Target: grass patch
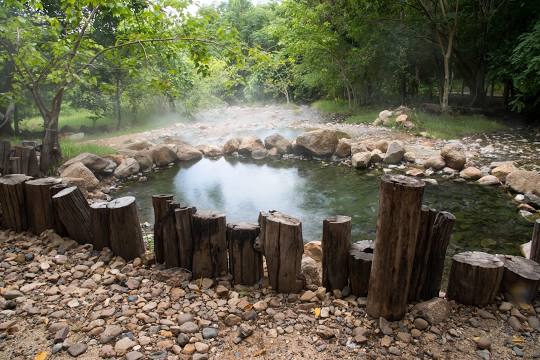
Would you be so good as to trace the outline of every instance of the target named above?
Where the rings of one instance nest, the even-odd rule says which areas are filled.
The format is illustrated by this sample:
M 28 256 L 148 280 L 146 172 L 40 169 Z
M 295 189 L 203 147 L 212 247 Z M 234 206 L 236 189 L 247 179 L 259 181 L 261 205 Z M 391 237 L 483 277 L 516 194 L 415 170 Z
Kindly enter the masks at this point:
M 378 116 L 379 112 L 375 110 L 369 109 L 358 109 L 355 115 L 353 115 L 349 117 L 345 120 L 346 123 L 353 124 L 372 124 Z
M 419 132 L 425 132 L 430 136 L 435 138 L 448 139 L 463 138 L 461 137 L 482 133 L 488 133 L 508 129 L 508 126 L 499 121 L 480 115 L 460 115 L 456 116 L 450 115 L 435 115 L 419 112 L 414 115 L 413 121 L 417 124 Z
M 95 115 L 92 111 L 85 109 L 75 109 L 68 106 L 64 106 L 59 117 L 59 129 L 67 125 L 77 130 L 82 126 L 93 127 L 93 119 Z M 37 132 L 43 131 L 43 118 L 40 116 L 35 116 L 21 120 L 19 126 L 22 131 Z M 96 122 L 96 126 L 104 125 L 108 125 L 112 123 L 112 120 L 107 118 L 99 118 Z
M 346 114 L 350 114 L 354 112 L 354 109 L 349 108 L 347 101 L 342 100 L 338 99 L 339 100 L 319 100 L 312 103 L 311 106 L 316 109 L 320 111 L 325 113 Z
M 112 154 L 116 153 L 116 150 L 110 147 L 91 143 L 81 143 L 75 142 L 68 140 L 61 140 L 60 145 L 62 153 L 63 160 L 66 161 L 82 153 L 88 152 L 99 156 L 103 156 Z

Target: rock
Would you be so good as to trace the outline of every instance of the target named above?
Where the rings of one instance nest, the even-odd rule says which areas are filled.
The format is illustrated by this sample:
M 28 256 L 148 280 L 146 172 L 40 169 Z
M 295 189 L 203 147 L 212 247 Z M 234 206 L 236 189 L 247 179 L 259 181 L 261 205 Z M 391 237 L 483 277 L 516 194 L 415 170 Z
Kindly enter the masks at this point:
M 424 330 L 428 328 L 429 324 L 425 319 L 421 318 L 416 318 L 414 321 L 414 325 L 416 329 L 420 330 Z
M 266 149 L 271 150 L 269 149 L 275 148 L 277 149 L 277 153 L 280 155 L 291 153 L 292 149 L 292 145 L 291 142 L 279 134 L 273 134 L 265 138 L 264 142 Z
M 382 139 L 375 142 L 375 148 L 380 150 L 382 153 L 386 153 L 388 149 L 389 143 L 387 140 Z
M 319 130 L 310 131 L 300 135 L 296 139 L 296 146 L 299 151 L 304 154 L 322 157 L 329 156 L 335 152 L 338 142 L 337 132 L 333 130 L 321 129 Z
M 302 256 L 301 269 L 303 275 L 306 280 L 306 285 L 315 285 L 319 286 L 321 283 L 321 276 L 320 263 L 317 263 L 315 260 L 308 256 Z
M 322 261 L 322 246 L 321 241 L 311 241 L 309 242 L 304 244 L 304 255 L 308 256 L 315 260 L 315 261 L 320 262 Z
M 457 142 L 453 142 L 446 145 L 441 149 L 441 155 L 445 162 L 446 162 L 446 166 L 456 170 L 462 170 L 465 164 L 466 160 L 465 148 L 462 143 Z
M 63 178 L 70 178 L 81 179 L 81 184 L 84 188 L 89 189 L 93 189 L 99 184 L 99 180 L 95 176 L 90 169 L 87 168 L 83 163 L 79 162 L 75 162 L 63 170 L 60 175 Z
M 176 157 L 177 157 L 179 161 L 192 161 L 199 160 L 201 159 L 203 155 L 201 151 L 194 147 L 189 144 L 183 142 L 176 145 Z
M 383 162 L 387 164 L 396 164 L 400 162 L 403 158 L 405 151 L 403 144 L 401 141 L 393 141 L 389 143 Z
M 57 331 L 54 336 L 53 341 L 55 344 L 58 343 L 63 343 L 67 337 L 69 333 L 69 326 L 66 324 L 67 325 Z
M 411 129 L 415 128 L 415 124 L 411 121 L 407 121 L 403 123 L 403 127 L 410 130 Z
M 412 339 L 412 338 L 411 334 L 405 332 L 401 332 L 401 331 L 397 333 L 397 339 L 402 342 L 406 343 L 410 343 Z
M 129 176 L 137 174 L 140 170 L 140 166 L 138 162 L 133 158 L 125 158 L 127 159 L 123 160 L 121 164 L 115 169 L 114 174 L 115 177 L 121 179 L 129 177 Z
M 477 350 L 476 352 L 479 358 L 483 360 L 491 360 L 491 355 L 489 351 L 487 350 Z
M 390 324 L 385 318 L 381 317 L 379 319 L 379 328 L 384 335 L 393 335 L 393 331 L 391 327 L 390 328 Z
M 470 180 L 477 180 L 481 178 L 482 176 L 482 171 L 479 169 L 475 167 L 467 167 L 460 172 L 460 177 Z
M 13 289 L 7 289 L 3 291 L 0 294 L 4 299 L 8 300 L 12 300 L 17 298 L 23 296 L 23 293 L 17 290 Z
M 144 140 L 143 141 L 139 141 L 127 144 L 122 148 L 126 149 L 139 151 L 142 150 L 146 150 L 150 148 L 155 145 L 154 143 Z
M 413 316 L 422 318 L 428 321 L 431 325 L 435 325 L 445 321 L 449 317 L 450 313 L 450 306 L 447 300 L 443 298 L 433 298 L 433 299 L 416 304 L 411 311 Z
M 307 302 L 308 302 L 315 298 L 316 296 L 316 295 L 313 291 L 309 290 L 306 290 L 300 297 L 300 301 Z
M 223 153 L 226 155 L 230 155 L 234 153 L 234 152 L 238 152 L 239 147 L 241 142 L 241 139 L 237 138 L 232 138 L 228 140 L 227 140 L 223 146 Z
M 485 336 L 481 336 L 481 337 L 475 339 L 476 344 L 479 349 L 482 350 L 489 349 L 491 346 L 491 339 Z
M 216 287 L 215 291 L 218 296 L 219 297 L 223 298 L 227 297 L 229 293 L 229 289 L 226 287 L 220 284 Z
M 252 152 L 256 149 L 265 149 L 263 142 L 258 138 L 253 136 L 249 136 L 244 138 L 243 138 L 239 146 L 238 151 L 239 154 L 245 156 L 251 156 Z
M 115 343 L 114 349 L 117 355 L 124 355 L 129 350 L 136 345 L 137 345 L 136 342 L 135 342 L 128 337 L 124 337 L 119 340 Z
M 520 322 L 517 317 L 513 316 L 510 316 L 509 320 L 508 318 L 508 323 L 513 330 L 517 332 L 519 332 L 523 331 L 523 328 Z
M 378 118 L 382 120 L 383 121 L 387 119 L 392 116 L 393 116 L 393 112 L 389 110 L 384 110 L 379 113 Z
M 150 152 L 146 150 L 142 150 L 134 154 L 133 157 L 138 163 L 139 165 L 140 171 L 145 172 L 152 170 L 153 162 Z
M 209 349 L 209 345 L 206 344 L 202 342 L 197 342 L 193 345 L 195 345 L 195 348 L 198 353 L 207 353 Z
M 510 311 L 513 307 L 512 303 L 508 302 L 502 302 L 500 306 L 499 305 L 499 310 L 502 312 L 506 312 Z
M 256 160 L 261 160 L 267 157 L 268 153 L 268 152 L 266 149 L 262 148 L 255 148 L 251 153 L 251 157 Z
M 342 138 L 338 140 L 338 141 L 334 155 L 338 157 L 343 158 L 347 157 L 351 155 L 351 139 L 343 138 Z
M 416 158 L 416 156 L 414 152 L 411 152 L 409 151 L 404 153 L 403 159 L 408 162 L 415 162 Z
M 61 173 L 67 168 L 73 164 L 80 162 L 87 168 L 96 174 L 103 173 L 105 169 L 109 166 L 109 160 L 94 154 L 90 153 L 81 153 L 75 157 L 65 162 L 58 170 Z
M 402 114 L 398 116 L 397 116 L 395 121 L 396 123 L 397 124 L 402 125 L 409 120 L 407 114 Z
M 335 331 L 332 329 L 324 325 L 318 325 L 316 329 L 316 334 L 320 336 L 323 339 L 329 339 L 335 336 Z
M 361 152 L 368 152 L 369 150 L 365 143 L 360 142 L 356 142 L 351 144 L 351 155 L 354 155 Z
M 174 150 L 172 149 L 176 147 L 165 145 L 157 145 L 150 148 L 150 153 L 154 164 L 159 167 L 164 167 L 171 163 L 175 162 L 178 158 Z
M 528 193 L 524 194 L 524 201 L 536 208 L 540 208 L 540 196 L 535 195 L 531 193 Z
M 229 314 L 224 320 L 224 323 L 228 326 L 234 326 L 240 324 L 242 320 L 239 316 L 233 314 Z
M 110 342 L 113 340 L 122 333 L 122 327 L 118 325 L 107 325 L 104 330 L 100 335 L 100 342 L 103 344 Z
M 533 315 L 532 315 L 528 317 L 527 318 L 528 323 L 531 328 L 536 330 L 540 330 L 540 321 L 537 316 Z
M 207 328 L 203 328 L 202 333 L 203 338 L 206 339 L 212 339 L 217 337 L 218 335 L 218 329 L 211 327 L 205 327 Z
M 440 170 L 447 166 L 446 165 L 445 160 L 441 157 L 443 156 L 434 156 L 436 157 L 427 158 L 429 159 L 425 160 L 423 164 L 426 169 L 430 168 L 436 170 Z
M 370 161 L 372 163 L 377 163 L 382 162 L 384 158 L 384 154 L 381 150 L 377 149 L 373 149 L 371 152 L 371 156 Z
M 70 355 L 74 357 L 77 357 L 82 354 L 85 353 L 88 347 L 87 344 L 81 343 L 76 343 L 71 345 L 70 345 L 67 350 Z
M 190 321 L 183 323 L 179 328 L 180 332 L 191 334 L 191 333 L 195 333 L 199 331 L 199 329 L 198 325 L 191 321 Z
M 371 153 L 369 152 L 361 152 L 354 154 L 352 157 L 352 166 L 359 169 L 364 169 L 369 167 L 371 158 Z
M 510 162 L 504 162 L 491 170 L 491 175 L 493 175 L 503 182 L 506 180 L 507 175 L 516 170 L 518 170 L 519 169 L 515 166 L 513 161 L 508 161 Z
M 137 360 L 145 358 L 143 357 L 145 356 L 141 353 L 137 351 L 131 351 L 127 353 L 125 357 L 126 359 L 127 360 Z
M 479 185 L 489 186 L 496 185 L 500 185 L 500 182 L 498 178 L 492 175 L 487 175 L 482 177 L 477 181 Z
M 253 305 L 253 309 L 259 312 L 262 311 L 266 310 L 268 308 L 268 304 L 266 301 L 262 300 L 259 301 L 258 301 L 254 304 Z
M 208 157 L 213 158 L 221 157 L 223 154 L 223 152 L 221 148 L 215 145 L 209 145 L 206 150 L 205 149 L 204 155 Z
M 540 196 L 540 174 L 534 171 L 522 170 L 516 170 L 507 175 L 506 180 L 506 184 L 513 190 L 519 193 L 532 193 L 533 195 Z
M 183 325 L 183 324 L 188 322 L 193 321 L 194 317 L 192 314 L 188 313 L 181 313 L 183 314 L 178 314 L 176 318 L 178 325 Z

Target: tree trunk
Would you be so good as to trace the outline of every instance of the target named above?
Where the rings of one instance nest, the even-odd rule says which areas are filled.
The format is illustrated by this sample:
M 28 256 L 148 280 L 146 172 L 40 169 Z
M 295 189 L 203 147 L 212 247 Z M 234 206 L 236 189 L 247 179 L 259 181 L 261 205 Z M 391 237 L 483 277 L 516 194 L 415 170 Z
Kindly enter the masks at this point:
M 152 197 L 152 201 L 154 213 L 154 239 L 153 246 L 155 257 L 155 262 L 159 264 L 164 263 L 164 251 L 163 228 L 163 224 L 167 216 L 168 212 L 168 203 L 173 200 L 173 195 L 169 194 L 153 195 Z
M 352 240 L 351 228 L 352 230 L 351 218 L 347 216 L 342 216 L 338 215 L 323 220 L 322 253 L 322 285 L 329 291 L 336 289 L 343 290 L 348 284 L 348 279 L 349 275 L 347 266 L 343 266 L 348 263 L 349 252 Z
M 0 173 L 3 175 L 10 173 L 10 165 L 9 161 L 11 152 L 11 146 L 10 141 L 6 140 L 0 140 Z
M 0 206 L 2 210 L 3 224 L 6 228 L 19 232 L 26 230 L 28 227 L 28 223 L 27 210 L 25 200 L 24 183 L 32 178 L 22 174 L 13 174 L 0 177 Z
M 264 248 L 268 275 L 270 284 L 275 291 L 285 293 L 294 293 L 299 291 L 303 288 L 304 282 L 301 273 L 301 260 L 303 252 L 302 227 L 300 220 L 272 210 L 264 220 L 265 225 L 260 227 L 265 228 L 264 243 Z
M 53 205 L 59 216 L 66 230 L 69 237 L 81 244 L 93 244 L 92 230 L 90 224 L 90 208 L 79 187 L 73 186 L 60 191 L 53 196 Z
M 514 302 L 519 304 L 524 303 L 532 303 L 536 297 L 540 283 L 540 265 L 535 261 L 518 256 L 504 255 L 499 255 L 499 257 L 504 263 L 504 271 L 501 286 L 501 291 L 507 293 Z
M 114 254 L 121 257 L 127 261 L 132 260 L 143 255 L 145 251 L 145 247 L 137 209 L 135 197 L 127 196 L 110 201 L 107 206 L 109 210 L 110 237 L 111 249 Z
M 164 261 L 166 268 L 175 268 L 180 266 L 180 255 L 179 244 L 177 234 L 175 214 L 175 210 L 180 207 L 180 204 L 173 201 L 167 201 L 167 209 L 163 219 L 162 228 L 163 241 Z
M 401 320 L 406 312 L 409 285 L 413 264 L 421 211 L 421 205 L 425 184 L 424 182 L 415 178 L 398 175 L 384 175 L 381 180 L 379 195 L 379 208 L 374 255 L 370 279 L 366 312 L 374 318 L 384 317 L 388 320 Z
M 108 202 L 99 202 L 93 203 L 90 207 L 90 222 L 93 235 L 93 245 L 94 249 L 99 251 L 106 247 L 110 249 L 111 248 L 110 237 L 110 211 L 108 208 Z
M 540 219 L 537 219 L 534 225 L 532 238 L 531 242 L 531 246 L 529 258 L 534 261 L 535 261 L 540 264 Z
M 192 218 L 193 222 L 192 226 L 193 246 L 193 279 L 202 277 L 215 278 L 226 275 L 228 271 L 227 256 L 226 225 L 226 219 L 224 214 L 212 212 L 196 212 Z
M 34 91 L 32 92 L 36 104 L 44 120 L 44 129 L 45 129 L 40 157 L 40 169 L 42 174 L 48 174 L 51 170 L 61 159 L 61 150 L 59 142 L 58 129 L 58 123 L 64 91 L 62 87 L 56 94 L 52 102 L 51 111 L 47 110 L 39 94 Z
M 352 244 L 349 253 L 349 272 L 351 292 L 354 296 L 365 297 L 368 293 L 374 248 L 374 242 L 370 240 L 363 240 Z
M 448 285 L 447 297 L 459 303 L 467 305 L 483 306 L 493 303 L 500 287 L 504 269 L 504 263 L 494 255 L 481 252 L 464 252 L 453 256 Z
M 24 185 L 25 191 L 25 199 L 28 218 L 28 224 L 30 231 L 37 235 L 48 229 L 54 229 L 54 211 L 52 198 L 53 193 L 51 188 L 55 185 L 61 183 L 61 179 L 57 178 L 42 178 L 40 179 L 26 181 Z
M 175 222 L 179 252 L 179 267 L 187 270 L 192 271 L 193 267 L 193 237 L 192 233 L 193 215 L 196 211 L 196 208 L 192 207 L 179 207 L 174 210 Z
M 262 278 L 264 274 L 263 269 L 263 264 L 262 255 L 254 249 L 254 243 L 259 234 L 259 227 L 257 224 L 245 223 L 227 224 L 227 240 L 229 252 L 229 261 L 230 271 L 233 277 L 233 283 L 250 286 L 257 284 Z
M 15 103 L 10 102 L 5 110 L 0 109 L 0 136 L 4 136 L 9 137 L 14 135 L 13 129 L 11 125 L 14 121 L 15 109 Z
M 116 130 L 120 130 L 121 125 L 122 121 L 121 104 L 120 78 L 117 78 L 115 84 L 115 102 L 116 118 L 117 122 L 116 126 Z
M 19 172 L 29 176 L 35 177 L 39 176 L 39 168 L 37 156 L 35 151 L 33 147 L 23 146 L 15 146 L 13 152 L 15 157 L 17 157 L 20 159 L 19 168 Z
M 54 199 L 53 202 L 53 210 L 54 222 L 54 226 L 53 228 L 56 234 L 63 237 L 68 235 L 67 230 L 63 224 L 61 218 L 61 216 L 56 206 L 54 206 Z M 61 183 L 62 184 L 53 185 L 51 188 L 51 197 L 53 197 L 59 192 L 69 187 L 65 184 Z

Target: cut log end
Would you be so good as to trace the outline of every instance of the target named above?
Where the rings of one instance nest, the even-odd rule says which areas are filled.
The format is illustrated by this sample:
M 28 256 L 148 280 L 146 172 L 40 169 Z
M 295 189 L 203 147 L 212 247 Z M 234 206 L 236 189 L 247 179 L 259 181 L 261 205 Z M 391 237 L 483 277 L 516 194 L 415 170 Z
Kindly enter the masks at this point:
M 388 184 L 392 184 L 400 186 L 411 187 L 424 187 L 426 183 L 422 180 L 414 177 L 409 176 L 392 174 L 384 174 L 381 179 L 382 182 Z
M 136 201 L 135 197 L 131 196 L 126 196 L 110 201 L 107 205 L 109 209 L 114 209 L 123 208 L 129 206 L 134 203 Z
M 497 256 L 482 252 L 474 251 L 469 251 L 454 255 L 452 259 L 453 261 L 466 264 L 472 266 L 480 267 L 485 268 L 499 268 L 504 265 L 503 261 L 499 258 Z
M 5 185 L 11 186 L 20 184 L 32 179 L 32 177 L 24 174 L 9 174 L 4 176 L 0 177 L 0 184 Z

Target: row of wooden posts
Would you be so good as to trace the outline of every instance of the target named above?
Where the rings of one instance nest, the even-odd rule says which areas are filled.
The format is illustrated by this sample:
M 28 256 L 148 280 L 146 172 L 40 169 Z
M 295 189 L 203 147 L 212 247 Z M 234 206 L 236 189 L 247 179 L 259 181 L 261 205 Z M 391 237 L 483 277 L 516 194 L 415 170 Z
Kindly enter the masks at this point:
M 36 150 L 38 144 L 34 141 L 23 141 L 20 145 L 12 146 L 9 140 L 0 140 L 0 173 L 4 175 L 7 174 L 23 174 L 35 177 L 39 175 L 39 165 L 38 156 Z
M 409 303 L 439 296 L 446 253 L 455 219 L 452 214 L 422 206 L 424 182 L 415 178 L 398 175 L 383 175 L 380 187 L 376 240 L 351 243 L 351 217 L 335 216 L 323 220 L 322 255 L 323 285 L 329 291 L 349 286 L 353 295 L 367 297 L 367 313 L 375 318 L 402 319 Z M 299 291 L 305 286 L 300 264 L 304 252 L 301 221 L 277 211 L 261 212 L 257 223 L 227 224 L 225 214 L 179 205 L 171 195 L 154 195 L 152 199 L 155 218 L 154 233 L 155 262 L 169 268 L 183 268 L 192 272 L 194 278 L 206 277 L 217 278 L 231 273 L 234 284 L 254 285 L 262 280 L 264 258 L 270 285 L 275 291 L 286 293 Z M 90 243 L 98 250 L 108 246 L 114 254 L 129 260 L 144 254 L 145 248 L 134 196 L 123 197 L 109 202 L 88 203 L 78 187 L 68 187 L 56 178 L 33 179 L 20 173 L 0 177 L 0 202 L 3 226 L 18 231 L 30 230 L 37 235 L 49 228 L 82 244 Z M 540 279 L 540 267 L 535 261 L 515 256 L 498 256 L 477 252 L 465 252 L 452 257 L 447 297 L 468 305 L 485 305 L 491 303 L 500 290 L 519 296 L 521 300 L 532 301 L 536 295 Z M 532 254 L 540 253 L 540 221 L 533 237 Z

